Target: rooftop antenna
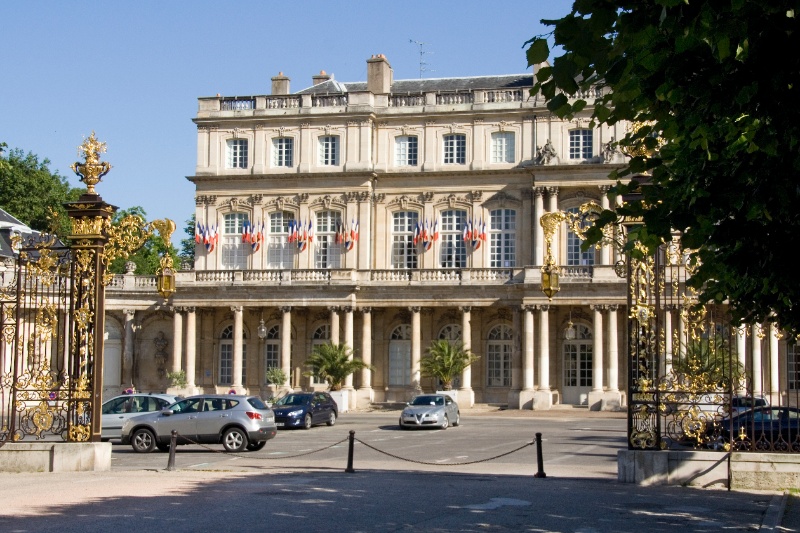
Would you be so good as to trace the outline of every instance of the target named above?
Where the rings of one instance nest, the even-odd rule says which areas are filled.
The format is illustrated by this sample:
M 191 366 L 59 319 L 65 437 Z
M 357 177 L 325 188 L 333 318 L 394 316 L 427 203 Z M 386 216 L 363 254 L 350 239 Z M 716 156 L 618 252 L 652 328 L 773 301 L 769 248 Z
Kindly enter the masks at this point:
M 419 57 L 420 55 L 419 64 L 419 74 L 420 80 L 423 76 L 423 72 L 436 72 L 426 68 L 427 62 L 424 61 L 424 54 L 431 54 L 434 52 L 426 52 L 423 47 L 428 43 L 420 42 L 412 39 L 408 39 L 410 43 L 415 44 L 419 47 Z

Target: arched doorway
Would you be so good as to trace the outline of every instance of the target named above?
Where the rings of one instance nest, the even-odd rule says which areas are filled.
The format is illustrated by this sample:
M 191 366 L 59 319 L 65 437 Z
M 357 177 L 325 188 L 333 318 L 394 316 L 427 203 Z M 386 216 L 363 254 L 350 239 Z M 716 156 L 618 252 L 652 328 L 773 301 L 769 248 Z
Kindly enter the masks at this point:
M 581 324 L 575 324 L 575 339 L 565 339 L 562 346 L 563 364 L 562 382 L 563 386 L 563 404 L 583 405 L 588 402 L 588 395 L 592 388 L 593 346 L 592 332 L 588 326 Z

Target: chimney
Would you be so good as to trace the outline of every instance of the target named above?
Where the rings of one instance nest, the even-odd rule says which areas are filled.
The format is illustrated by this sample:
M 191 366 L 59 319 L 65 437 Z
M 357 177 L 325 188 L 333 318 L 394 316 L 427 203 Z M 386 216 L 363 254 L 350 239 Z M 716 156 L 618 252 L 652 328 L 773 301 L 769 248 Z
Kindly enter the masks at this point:
M 367 89 L 374 94 L 387 94 L 390 92 L 393 79 L 393 72 L 387 59 L 383 54 L 374 55 L 367 61 Z
M 271 78 L 272 86 L 271 95 L 286 95 L 290 94 L 290 78 L 284 76 L 283 72 L 279 72 L 277 76 Z
M 320 75 L 316 75 L 312 76 L 312 80 L 314 86 L 332 79 L 332 76 L 327 74 L 324 70 L 321 70 L 319 74 Z

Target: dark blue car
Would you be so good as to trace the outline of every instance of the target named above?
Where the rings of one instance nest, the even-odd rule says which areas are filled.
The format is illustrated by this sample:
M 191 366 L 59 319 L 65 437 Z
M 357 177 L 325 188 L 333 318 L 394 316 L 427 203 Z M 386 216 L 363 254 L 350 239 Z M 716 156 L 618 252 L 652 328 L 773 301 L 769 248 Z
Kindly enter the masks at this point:
M 294 428 L 298 427 L 309 429 L 314 425 L 325 423 L 329 426 L 333 426 L 338 416 L 338 407 L 335 401 L 327 392 L 294 392 L 282 397 L 271 406 L 275 414 L 277 428 Z

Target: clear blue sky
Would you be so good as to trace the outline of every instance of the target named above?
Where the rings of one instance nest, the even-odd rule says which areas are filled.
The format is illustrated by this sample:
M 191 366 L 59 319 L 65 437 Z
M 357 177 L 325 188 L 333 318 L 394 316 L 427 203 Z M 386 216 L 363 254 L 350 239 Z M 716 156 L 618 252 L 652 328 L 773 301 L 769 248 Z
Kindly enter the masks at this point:
M 181 228 L 194 211 L 193 185 L 184 178 L 194 173 L 196 157 L 196 129 L 191 120 L 196 114 L 198 96 L 270 94 L 270 78 L 281 72 L 290 77 L 292 92 L 311 86 L 311 76 L 324 70 L 340 81 L 366 81 L 366 58 L 381 53 L 387 56 L 397 80 L 420 77 L 420 48 L 409 40 L 424 42 L 426 78 L 521 73 L 528 69 L 522 44 L 530 37 L 550 31 L 539 22 L 568 14 L 572 0 L 436 1 L 246 1 L 228 2 L 199 0 L 77 1 L 0 0 L 0 141 L 50 160 L 50 169 L 68 178 L 73 186 L 81 185 L 69 166 L 78 159 L 77 147 L 93 130 L 109 149 L 103 158 L 114 166 L 96 189 L 107 202 L 123 208 L 141 205 L 151 219 L 169 217 Z M 185 236 L 179 228 L 173 242 Z

